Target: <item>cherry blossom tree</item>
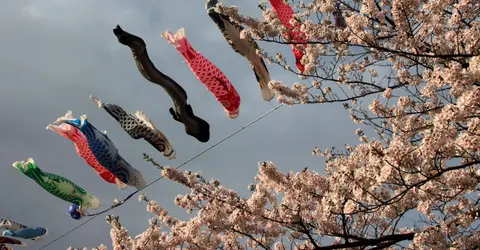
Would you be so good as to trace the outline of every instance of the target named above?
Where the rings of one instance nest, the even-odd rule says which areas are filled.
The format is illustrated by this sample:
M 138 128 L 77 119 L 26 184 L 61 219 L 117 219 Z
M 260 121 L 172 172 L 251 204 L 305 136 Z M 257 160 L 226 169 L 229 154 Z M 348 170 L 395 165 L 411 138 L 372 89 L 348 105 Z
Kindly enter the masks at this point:
M 296 1 L 272 0 L 259 4 L 264 18 L 258 19 L 242 15 L 237 7 L 219 3 L 215 9 L 244 26 L 243 37 L 252 36 L 267 50 L 272 43 L 288 46 L 304 54 L 300 62 L 304 67 L 303 71 L 296 70 L 293 52 L 271 56 L 263 49 L 258 51 L 270 64 L 277 65 L 298 76 L 306 84 L 294 83 L 291 87 L 278 80 L 272 80 L 268 86 L 278 93 L 278 101 L 289 105 L 337 103 L 344 106 L 353 121 L 363 128 L 356 131 L 360 140 L 358 145 L 346 145 L 344 149 L 313 149 L 313 155 L 325 157 L 324 173 L 319 169 L 307 168 L 300 172 L 280 173 L 273 162 L 266 161 L 259 164 L 255 182 L 249 186 L 251 197 L 244 197 L 215 180 L 207 181 L 198 173 L 180 172 L 170 167 L 162 167 L 145 154 L 146 159 L 159 167 L 164 177 L 188 188 L 191 192 L 176 197 L 175 204 L 193 215 L 186 221 L 173 217 L 159 204 L 142 194 L 138 199 L 147 203 L 147 211 L 152 213 L 151 226 L 134 239 L 116 216 L 108 215 L 114 249 L 316 249 L 480 249 L 480 213 L 480 0 L 356 0 L 342 1 L 328 0 Z M 286 25 L 279 17 L 290 9 L 296 12 Z

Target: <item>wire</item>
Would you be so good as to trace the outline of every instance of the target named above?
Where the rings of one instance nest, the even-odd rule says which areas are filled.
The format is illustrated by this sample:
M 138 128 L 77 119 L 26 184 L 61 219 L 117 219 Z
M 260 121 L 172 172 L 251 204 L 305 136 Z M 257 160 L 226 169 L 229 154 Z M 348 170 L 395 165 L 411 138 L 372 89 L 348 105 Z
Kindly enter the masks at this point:
M 91 217 L 77 226 L 56 238 L 45 245 L 38 250 L 44 249 L 62 238 L 68 235 L 76 230 L 94 219 L 100 215 L 105 213 L 116 208 L 117 207 L 122 205 L 128 200 L 136 194 L 141 191 L 147 188 L 158 181 L 164 178 L 161 175 L 160 177 L 151 182 L 144 187 L 134 192 L 129 195 L 124 199 L 118 203 L 102 211 L 92 214 L 85 215 Z M 285 105 L 283 103 L 276 106 L 270 110 L 249 123 L 234 132 L 211 146 L 208 148 L 189 159 L 178 166 L 174 169 L 178 169 L 198 158 L 218 145 L 226 141 L 242 131 L 272 113 Z

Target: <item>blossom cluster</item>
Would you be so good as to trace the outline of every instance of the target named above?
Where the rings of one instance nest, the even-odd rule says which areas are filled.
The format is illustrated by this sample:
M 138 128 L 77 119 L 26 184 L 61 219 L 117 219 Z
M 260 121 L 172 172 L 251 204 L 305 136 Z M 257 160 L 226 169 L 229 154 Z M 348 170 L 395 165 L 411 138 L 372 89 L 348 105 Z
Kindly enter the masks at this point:
M 114 249 L 175 249 L 181 246 L 187 249 L 314 249 L 326 246 L 348 249 L 364 249 L 368 247 L 394 249 L 401 244 L 411 249 L 472 249 L 480 244 L 478 221 L 480 217 L 480 19 L 480 2 L 473 0 L 392 0 L 315 1 L 288 3 L 296 11 L 291 26 L 299 26 L 307 41 L 302 62 L 306 70 L 299 74 L 290 67 L 293 56 L 280 53 L 270 56 L 262 48 L 256 52 L 269 62 L 297 75 L 308 84 L 297 82 L 290 87 L 278 80 L 272 80 L 268 86 L 277 92 L 279 102 L 287 104 L 341 103 L 355 123 L 364 126 L 356 131 L 360 141 L 357 145 L 345 145 L 344 149 L 313 149 L 313 155 L 326 157 L 325 167 L 283 173 L 270 161 L 260 162 L 254 184 L 247 185 L 252 194 L 245 198 L 215 180 L 207 181 L 198 173 L 182 172 L 170 167 L 162 167 L 162 176 L 188 188 L 191 192 L 175 197 L 174 204 L 192 214 L 188 221 L 174 218 L 156 202 L 141 194 L 139 200 L 147 203 L 147 210 L 153 217 L 146 231 L 132 239 L 117 217 L 109 220 Z M 245 26 L 242 37 L 251 36 L 264 44 L 278 43 L 290 46 L 291 42 L 281 34 L 292 32 L 281 23 L 276 12 L 265 2 L 261 2 L 263 18 L 254 18 L 242 15 L 236 6 L 217 5 L 216 10 Z

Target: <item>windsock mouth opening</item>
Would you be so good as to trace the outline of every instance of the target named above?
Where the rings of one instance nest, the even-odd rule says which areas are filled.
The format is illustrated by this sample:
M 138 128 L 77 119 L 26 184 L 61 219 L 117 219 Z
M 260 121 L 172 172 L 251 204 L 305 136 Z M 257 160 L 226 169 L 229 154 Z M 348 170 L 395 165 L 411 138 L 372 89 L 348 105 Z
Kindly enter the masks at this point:
M 97 104 L 98 108 L 102 108 L 103 106 L 103 102 L 97 97 L 93 95 L 89 95 L 89 99 L 96 104 Z
M 160 36 L 168 41 L 168 43 L 173 44 L 177 43 L 176 42 L 175 38 L 172 33 L 169 32 L 171 31 L 165 30 Z
M 13 168 L 15 168 L 21 171 L 21 172 L 25 172 L 28 168 L 28 166 L 29 162 L 27 161 L 17 161 L 12 164 Z
M 71 122 L 75 122 L 73 121 L 79 120 L 74 117 L 72 111 L 70 110 L 68 110 L 64 115 L 56 119 L 52 124 L 55 125 L 60 125 L 64 123 Z
M 133 49 L 137 48 L 140 46 L 146 46 L 144 41 L 143 39 L 124 30 L 118 25 L 112 30 L 114 34 L 117 38 L 118 42 Z
M 113 33 L 117 36 L 124 34 L 125 32 L 121 27 L 121 26 L 117 24 L 113 30 Z
M 50 130 L 54 132 L 57 132 L 63 130 L 68 130 L 71 125 L 66 123 L 62 123 L 57 125 L 53 124 L 50 124 L 46 126 L 46 130 Z
M 57 125 L 50 124 L 46 126 L 46 130 L 49 130 L 54 131 L 56 126 Z

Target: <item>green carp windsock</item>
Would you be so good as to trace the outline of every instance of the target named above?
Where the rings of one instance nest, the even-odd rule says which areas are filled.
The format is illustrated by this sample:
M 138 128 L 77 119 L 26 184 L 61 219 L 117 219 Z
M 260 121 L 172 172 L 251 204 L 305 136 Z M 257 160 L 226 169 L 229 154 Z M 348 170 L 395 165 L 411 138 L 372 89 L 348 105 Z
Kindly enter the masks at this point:
M 98 198 L 92 195 L 71 181 L 61 176 L 43 171 L 37 166 L 32 158 L 28 158 L 27 161 L 18 161 L 13 163 L 13 167 L 17 169 L 24 174 L 33 180 L 44 189 L 51 194 L 67 202 L 79 205 L 83 208 L 90 208 L 95 209 L 100 207 L 100 202 Z
M 97 104 L 99 108 L 103 108 L 106 112 L 110 114 L 131 137 L 136 140 L 142 138 L 149 143 L 160 152 L 168 159 L 175 159 L 175 150 L 166 137 L 150 120 L 143 112 L 137 111 L 135 115 L 127 113 L 123 108 L 118 105 L 109 103 L 103 103 L 101 100 L 94 96 L 90 95 L 90 99 Z

